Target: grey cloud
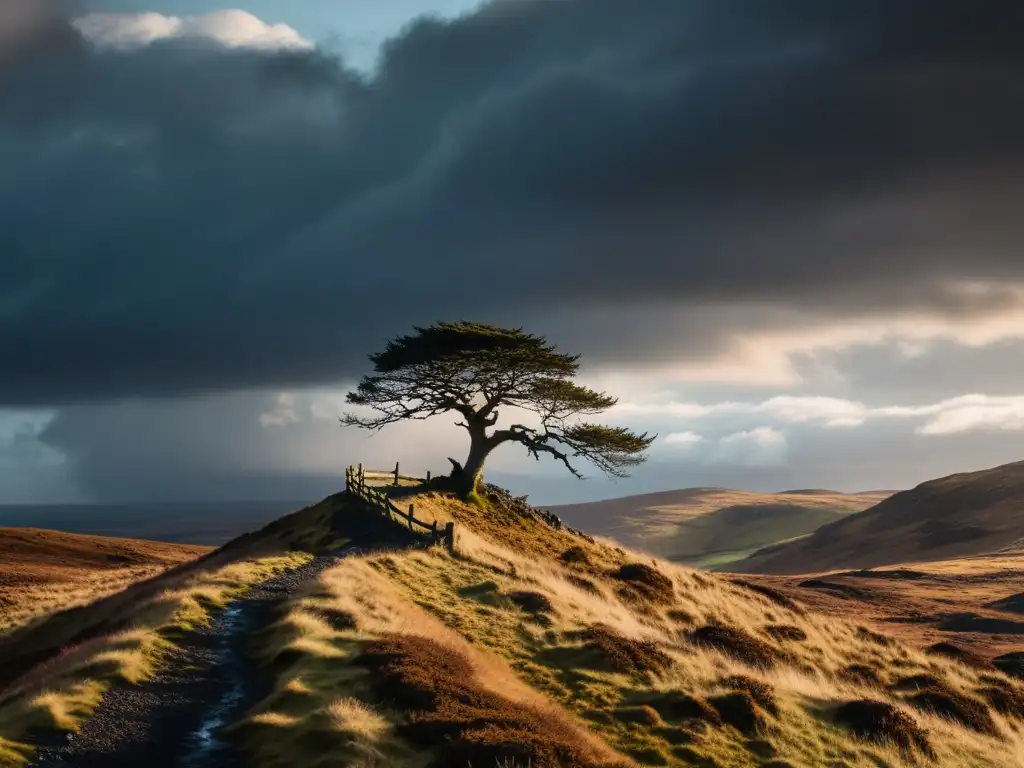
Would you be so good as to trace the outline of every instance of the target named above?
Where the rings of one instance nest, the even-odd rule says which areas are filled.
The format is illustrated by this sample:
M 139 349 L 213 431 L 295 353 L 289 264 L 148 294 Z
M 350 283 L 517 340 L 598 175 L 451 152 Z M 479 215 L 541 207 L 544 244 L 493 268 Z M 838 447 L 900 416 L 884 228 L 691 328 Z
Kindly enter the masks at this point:
M 27 486 L 34 481 L 33 493 L 45 500 L 74 494 L 80 500 L 101 502 L 318 499 L 343 487 L 345 467 L 359 463 L 385 468 L 400 460 L 408 472 L 448 471 L 444 457 L 463 452 L 463 433 L 452 425 L 452 419 L 439 420 L 448 429 L 437 429 L 439 423 L 423 422 L 397 426 L 385 436 L 371 436 L 361 431 L 341 429 L 329 409 L 314 417 L 310 394 L 297 395 L 291 407 L 291 418 L 264 427 L 259 415 L 272 412 L 279 404 L 275 393 L 247 392 L 172 399 L 134 400 L 67 406 L 40 432 L 34 446 L 26 446 L 17 454 L 22 461 L 40 449 L 62 458 L 62 473 L 75 484 L 61 488 L 49 487 L 50 476 L 25 477 Z M 0 503 L 11 494 L 0 471 Z M 0 439 L 0 470 L 3 462 L 3 443 Z
M 1020 364 L 1024 351 L 1024 344 L 1019 340 L 1005 340 L 987 346 L 973 347 L 942 341 L 931 343 L 921 348 L 921 354 L 908 355 L 895 344 L 859 348 L 832 354 L 830 363 L 836 375 L 836 381 L 822 384 L 820 378 L 803 389 L 814 393 L 858 400 L 874 407 L 937 402 L 969 393 L 977 393 L 995 396 L 1015 396 L 1024 392 L 1024 372 Z M 808 368 L 807 377 L 815 375 Z
M 131 52 L 94 51 L 77 41 L 60 55 L 21 57 L 0 95 L 0 401 L 31 404 L 325 383 L 360 372 L 362 355 L 411 323 L 464 315 L 524 324 L 555 335 L 563 327 L 600 361 L 705 354 L 727 343 L 729 331 L 760 321 L 734 313 L 713 333 L 697 328 L 674 336 L 587 333 L 585 318 L 613 312 L 640 318 L 653 305 L 678 326 L 700 318 L 671 307 L 762 302 L 840 316 L 925 306 L 956 316 L 990 309 L 960 304 L 938 284 L 944 278 L 1024 279 L 1017 250 L 1024 224 L 1011 203 L 1021 195 L 1024 58 L 1010 30 L 1022 28 L 1024 6 L 1007 2 L 675 0 L 504 0 L 454 22 L 422 21 L 388 44 L 380 73 L 368 80 L 327 54 L 231 52 L 192 41 L 169 41 Z

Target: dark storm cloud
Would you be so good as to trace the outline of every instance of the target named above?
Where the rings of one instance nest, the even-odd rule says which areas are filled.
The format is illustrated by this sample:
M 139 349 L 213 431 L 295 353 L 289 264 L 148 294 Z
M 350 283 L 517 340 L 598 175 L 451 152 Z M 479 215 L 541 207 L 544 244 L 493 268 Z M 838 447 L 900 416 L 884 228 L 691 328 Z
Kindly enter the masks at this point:
M 34 59 L 69 54 L 78 49 L 81 41 L 64 20 L 71 7 L 69 3 L 58 0 L 5 0 L 0 6 L 0 94 L 5 84 L 4 77 L 7 72 Z
M 362 357 L 387 335 L 439 317 L 481 317 L 555 333 L 597 313 L 665 311 L 686 304 L 766 302 L 848 315 L 922 306 L 961 316 L 986 310 L 943 291 L 942 278 L 1024 278 L 1018 250 L 1024 222 L 1017 212 L 1024 156 L 1024 56 L 1014 32 L 1024 27 L 1024 5 L 1008 2 L 677 0 L 505 0 L 454 22 L 422 21 L 388 44 L 380 73 L 367 80 L 325 54 L 230 51 L 196 41 L 168 41 L 125 53 L 71 46 L 59 55 L 22 57 L 0 94 L 0 403 L 25 404 L 328 382 L 360 372 Z M 583 346 L 599 358 L 650 357 L 667 344 L 666 338 L 592 335 Z M 677 352 L 706 353 L 744 320 L 739 314 L 717 330 L 676 336 Z

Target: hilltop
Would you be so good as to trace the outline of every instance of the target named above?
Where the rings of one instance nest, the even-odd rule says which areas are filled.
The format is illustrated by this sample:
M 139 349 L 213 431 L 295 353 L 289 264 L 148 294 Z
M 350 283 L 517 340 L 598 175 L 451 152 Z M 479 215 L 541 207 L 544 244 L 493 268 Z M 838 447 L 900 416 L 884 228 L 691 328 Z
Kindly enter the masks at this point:
M 172 566 L 192 560 L 212 549 L 207 547 L 78 534 L 29 528 L 0 528 L 0 626 L 4 630 L 30 620 L 36 616 L 92 601 L 123 589 L 131 583 L 157 575 Z
M 890 490 L 848 494 L 822 489 L 795 490 L 772 494 L 713 488 L 689 488 L 586 503 L 546 507 L 566 522 L 591 533 L 616 539 L 624 544 L 673 561 L 701 567 L 724 568 L 767 545 L 809 534 L 818 528 L 870 507 L 892 494 Z
M 133 650 L 111 613 L 133 621 L 132 642 L 145 627 L 163 643 L 186 644 L 191 631 L 250 586 L 270 578 L 272 609 L 258 614 L 249 636 L 250 675 L 258 681 L 227 734 L 247 763 L 258 768 L 338 766 L 408 768 L 662 766 L 773 768 L 937 765 L 951 768 L 1018 765 L 1024 745 L 1024 686 L 981 649 L 970 665 L 886 632 L 886 624 L 851 610 L 821 612 L 786 586 L 694 570 L 567 529 L 499 489 L 487 487 L 475 504 L 464 503 L 433 485 L 387 489 L 402 509 L 414 505 L 417 518 L 456 524 L 454 548 L 418 546 L 411 535 L 354 498 L 341 493 L 200 559 L 161 584 L 135 588 L 133 601 L 106 599 L 91 609 L 109 621 L 48 666 L 24 677 L 0 697 L 0 734 L 10 753 L 24 754 L 29 731 L 13 727 L 31 713 L 37 726 L 80 728 L 79 741 L 93 738 L 89 724 L 103 718 L 104 700 L 133 684 L 158 692 L 162 661 Z M 277 591 L 276 575 L 307 567 L 308 581 Z M 119 665 L 96 665 L 96 654 L 118 654 Z M 359 554 L 331 555 L 354 541 L 363 548 Z M 0 662 L 9 663 L 13 645 L 0 643 Z
M 801 573 L 849 568 L 866 568 L 897 563 L 944 560 L 1000 550 L 1017 545 L 1024 539 L 1024 461 L 981 471 L 956 474 L 926 482 L 910 490 L 897 493 L 866 510 L 820 528 L 807 538 L 766 548 L 731 566 L 734 570 L 762 573 Z

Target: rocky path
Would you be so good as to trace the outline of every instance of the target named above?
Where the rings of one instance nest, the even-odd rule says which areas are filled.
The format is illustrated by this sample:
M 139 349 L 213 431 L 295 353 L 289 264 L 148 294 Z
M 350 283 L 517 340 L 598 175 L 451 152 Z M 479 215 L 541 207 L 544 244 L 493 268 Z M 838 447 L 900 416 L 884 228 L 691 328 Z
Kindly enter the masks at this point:
M 219 728 L 232 722 L 260 696 L 259 683 L 262 677 L 244 651 L 250 632 L 268 622 L 275 604 L 337 562 L 346 552 L 319 556 L 304 565 L 257 586 L 216 616 L 210 627 L 187 635 L 161 674 L 143 684 L 114 686 L 79 733 L 68 735 L 53 743 L 40 746 L 33 768 L 240 768 L 245 764 L 229 742 L 220 737 Z

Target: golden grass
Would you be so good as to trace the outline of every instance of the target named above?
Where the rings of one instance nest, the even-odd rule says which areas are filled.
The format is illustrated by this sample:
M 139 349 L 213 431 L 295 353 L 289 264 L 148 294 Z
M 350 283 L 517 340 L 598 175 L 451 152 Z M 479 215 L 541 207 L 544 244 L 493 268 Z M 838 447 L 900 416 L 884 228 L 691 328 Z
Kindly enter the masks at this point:
M 409 742 L 405 712 L 381 703 L 380 673 L 369 673 L 363 661 L 370 650 L 389 638 L 418 638 L 442 660 L 465 660 L 466 673 L 450 678 L 469 686 L 465 695 L 482 697 L 502 711 L 515 713 L 518 718 L 537 716 L 536 722 L 555 723 L 564 739 L 568 739 L 596 765 L 614 764 L 618 757 L 580 723 L 556 707 L 545 695 L 522 682 L 499 657 L 468 644 L 464 637 L 409 600 L 375 565 L 406 556 L 398 552 L 370 559 L 352 558 L 323 574 L 319 582 L 304 595 L 292 601 L 290 610 L 262 634 L 261 658 L 276 674 L 275 691 L 238 727 L 241 740 L 248 748 L 252 764 L 267 767 L 301 765 L 426 767 L 436 756 L 431 748 Z M 431 695 L 444 689 L 445 678 L 429 683 Z
M 31 670 L 6 691 L 0 703 L 0 765 L 24 763 L 32 753 L 32 746 L 26 742 L 26 736 L 36 728 L 76 731 L 98 705 L 108 687 L 118 681 L 134 684 L 149 678 L 158 670 L 166 653 L 181 633 L 209 623 L 212 612 L 224 606 L 251 586 L 308 561 L 310 554 L 288 553 L 231 563 L 209 571 L 200 571 L 181 583 L 156 594 L 150 599 L 132 608 L 132 628 L 97 637 L 66 649 L 59 655 Z
M 438 712 L 382 703 L 378 681 L 359 661 L 382 638 L 411 654 L 401 638 L 424 637 L 470 659 L 473 680 L 508 701 L 539 708 L 590 738 L 589 748 L 611 763 L 621 754 L 642 765 L 760 766 L 776 759 L 778 766 L 906 767 L 923 764 L 964 768 L 1024 765 L 1024 722 L 991 711 L 994 732 L 985 734 L 914 704 L 896 684 L 913 675 L 932 675 L 940 689 L 976 700 L 993 679 L 1017 692 L 1022 686 L 993 671 L 976 670 L 865 629 L 853 621 L 784 604 L 726 578 L 656 560 L 599 541 L 592 543 L 502 510 L 483 511 L 436 493 L 408 497 L 418 511 L 460 524 L 456 554 L 437 549 L 380 554 L 347 561 L 327 572 L 262 639 L 264 660 L 278 677 L 275 691 L 240 728 L 256 765 L 272 768 L 288 764 L 416 767 L 429 764 L 438 756 L 414 748 L 415 725 L 438 720 Z M 840 705 L 862 700 L 879 701 L 920 727 L 935 758 L 878 737 L 858 735 L 835 721 Z M 649 564 L 671 580 L 673 597 L 653 602 L 616 574 L 626 561 Z M 330 711 L 341 697 L 351 718 L 365 725 L 339 736 Z M 849 667 L 870 667 L 878 680 L 860 683 Z M 659 664 L 622 664 L 618 651 L 630 658 L 656 658 Z M 501 760 L 526 764 L 521 755 L 491 752 Z M 574 545 L 583 553 L 564 562 L 560 555 Z M 439 680 L 438 690 L 455 683 Z
M 122 590 L 131 584 L 158 575 L 170 567 L 194 559 L 211 550 L 206 547 L 106 537 L 27 528 L 0 528 L 0 559 L 4 564 L 0 577 L 0 633 L 6 632 L 47 614 L 86 604 Z
M 117 593 L 132 584 L 155 576 L 164 571 L 167 566 L 141 566 L 118 569 L 110 572 L 83 572 L 72 581 L 50 582 L 36 587 L 10 588 L 11 598 L 3 603 L 0 613 L 0 633 L 25 625 L 35 619 L 58 611 L 89 604 L 109 595 Z

